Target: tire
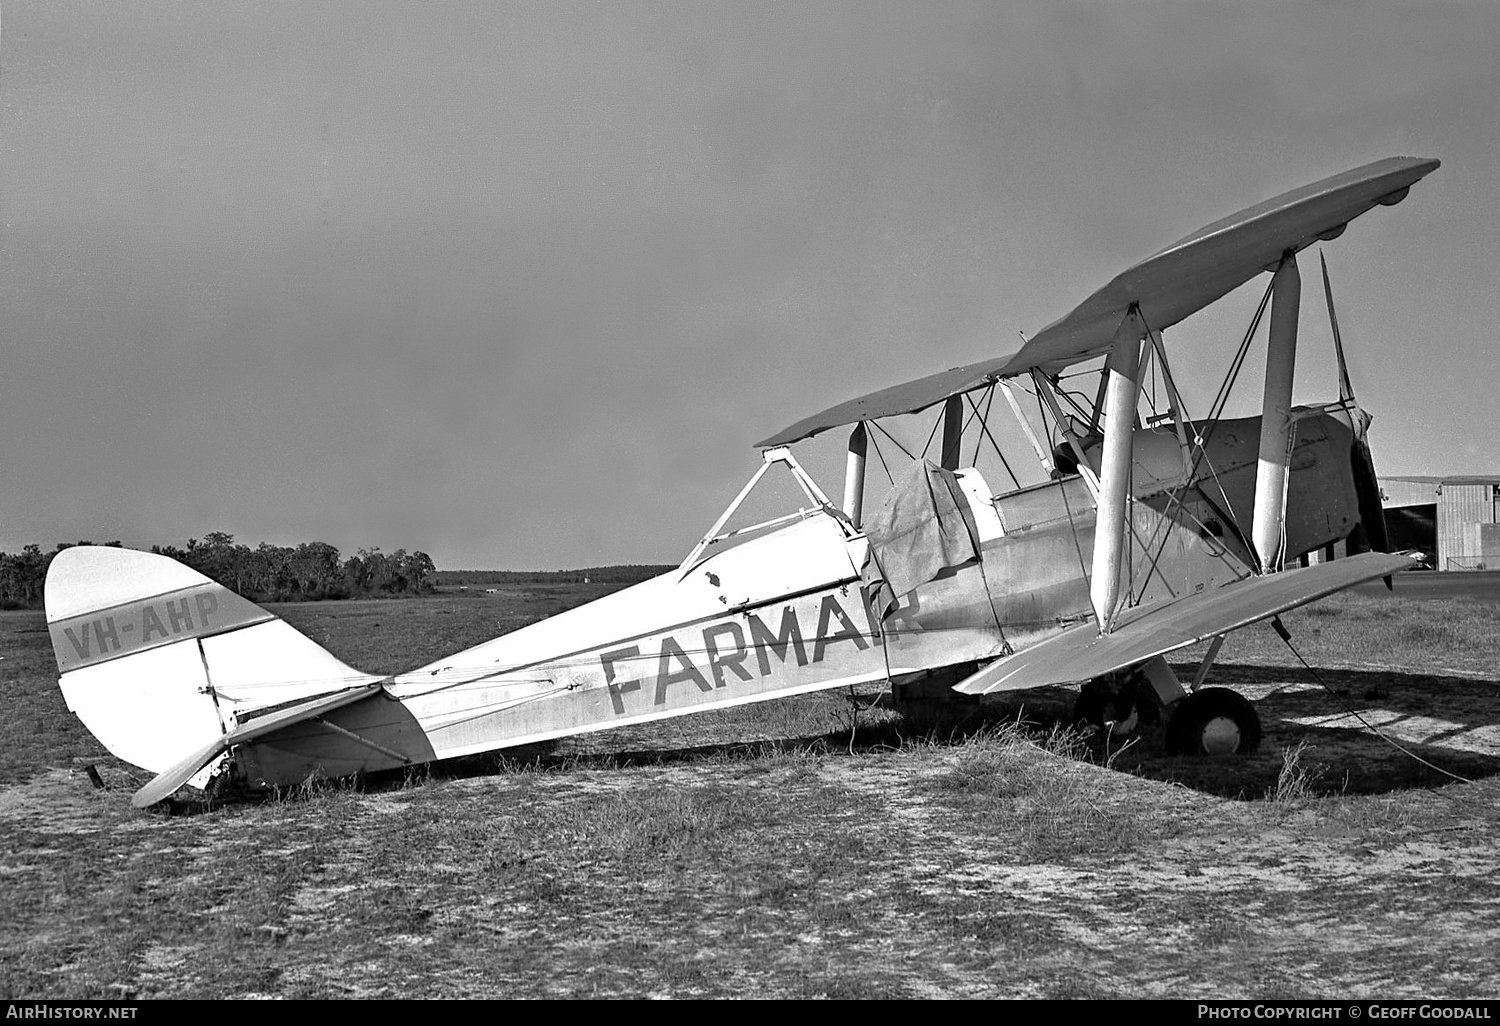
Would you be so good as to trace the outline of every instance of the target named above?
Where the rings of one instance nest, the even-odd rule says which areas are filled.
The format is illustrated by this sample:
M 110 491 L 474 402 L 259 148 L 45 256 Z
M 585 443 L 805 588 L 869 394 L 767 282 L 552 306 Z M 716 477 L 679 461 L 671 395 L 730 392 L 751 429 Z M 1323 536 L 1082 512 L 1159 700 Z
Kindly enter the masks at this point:
M 1073 721 L 1095 729 L 1109 729 L 1112 736 L 1125 737 L 1160 726 L 1163 719 L 1162 703 L 1150 681 L 1138 669 L 1090 680 L 1083 684 L 1073 710 Z
M 1097 678 L 1083 683 L 1073 710 L 1074 722 L 1096 730 L 1108 730 L 1112 736 L 1123 737 L 1134 733 L 1140 724 L 1136 686 L 1133 680 L 1127 679 L 1123 683 L 1111 678 Z
M 1252 704 L 1240 694 L 1228 688 L 1204 688 L 1180 700 L 1171 713 L 1166 730 L 1165 745 L 1168 754 L 1199 755 L 1219 755 L 1242 754 L 1254 751 L 1260 744 L 1262 732 L 1259 716 Z

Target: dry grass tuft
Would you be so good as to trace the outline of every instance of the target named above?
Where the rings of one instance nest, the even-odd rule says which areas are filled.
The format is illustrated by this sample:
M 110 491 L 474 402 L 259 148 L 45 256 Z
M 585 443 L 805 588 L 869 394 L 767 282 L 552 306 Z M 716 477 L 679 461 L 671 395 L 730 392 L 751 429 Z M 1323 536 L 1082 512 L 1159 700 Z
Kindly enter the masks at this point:
M 1307 750 L 1306 742 L 1300 741 L 1295 745 L 1284 748 L 1282 762 L 1275 786 L 1266 792 L 1266 801 L 1273 805 L 1287 807 L 1300 807 L 1318 797 L 1315 787 L 1316 781 L 1321 774 L 1304 766 L 1301 761 Z

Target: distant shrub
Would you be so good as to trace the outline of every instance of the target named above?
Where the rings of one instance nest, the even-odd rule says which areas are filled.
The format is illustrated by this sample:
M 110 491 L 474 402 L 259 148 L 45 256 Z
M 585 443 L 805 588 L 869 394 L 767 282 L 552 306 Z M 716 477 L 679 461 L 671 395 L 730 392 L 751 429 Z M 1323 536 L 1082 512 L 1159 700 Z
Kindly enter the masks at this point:
M 432 592 L 436 569 L 427 553 L 399 549 L 389 555 L 377 549 L 362 549 L 354 556 L 342 561 L 338 548 L 323 542 L 302 543 L 292 548 L 263 543 L 253 549 L 234 542 L 232 534 L 210 531 L 203 540 L 189 539 L 186 548 L 153 546 L 150 551 L 176 560 L 252 601 L 312 601 L 375 595 L 418 595 Z M 20 554 L 0 553 L 0 609 L 42 608 L 45 576 L 53 557 L 72 545 L 64 543 L 48 554 L 35 545 L 26 545 Z

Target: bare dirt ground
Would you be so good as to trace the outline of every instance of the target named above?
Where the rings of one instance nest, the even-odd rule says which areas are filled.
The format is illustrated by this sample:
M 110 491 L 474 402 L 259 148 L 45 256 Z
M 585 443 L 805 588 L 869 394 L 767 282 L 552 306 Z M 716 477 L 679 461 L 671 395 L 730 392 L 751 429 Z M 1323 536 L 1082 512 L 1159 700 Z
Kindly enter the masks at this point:
M 1500 703 L 1485 648 L 1347 658 L 1369 645 L 1359 604 L 1292 623 L 1330 692 L 1264 639 L 1226 648 L 1215 677 L 1257 699 L 1267 736 L 1259 753 L 1225 760 L 1166 758 L 1146 739 L 1123 750 L 1056 732 L 1071 696 L 1064 688 L 1005 700 L 962 730 L 921 735 L 878 707 L 857 713 L 838 695 L 814 696 L 569 741 L 537 766 L 476 760 L 418 777 L 316 787 L 266 799 L 135 813 L 127 795 L 146 776 L 77 742 L 79 769 L 57 760 L 0 789 L 0 993 L 7 997 L 565 997 L 1494 997 L 1500 994 L 1500 844 Z M 1349 708 L 1441 771 L 1421 764 L 1363 728 Z M 80 767 L 96 762 L 110 789 L 94 790 Z

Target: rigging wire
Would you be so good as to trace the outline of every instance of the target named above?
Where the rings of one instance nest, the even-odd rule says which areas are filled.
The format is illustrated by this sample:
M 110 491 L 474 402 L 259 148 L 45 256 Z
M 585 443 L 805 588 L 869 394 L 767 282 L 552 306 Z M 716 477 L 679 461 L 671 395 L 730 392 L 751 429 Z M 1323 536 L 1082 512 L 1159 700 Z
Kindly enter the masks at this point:
M 876 420 L 871 420 L 866 422 L 881 431 L 886 437 L 910 459 L 914 460 L 917 458 L 909 451 Z
M 1224 380 L 1221 385 L 1210 408 L 1206 423 L 1213 425 L 1220 419 L 1233 387 L 1242 368 L 1250 345 L 1271 299 L 1274 283 L 1274 279 L 1269 283 L 1253 316 Z M 1206 441 L 1198 446 L 1198 452 L 1193 463 L 1190 479 L 1196 478 L 1199 466 L 1206 462 L 1222 499 L 1230 520 L 1242 541 L 1247 541 L 1243 528 L 1239 527 L 1239 517 L 1212 461 L 1207 457 Z M 1249 546 L 1250 555 L 1254 556 L 1253 546 Z
M 886 681 L 892 696 L 892 704 L 894 707 L 894 692 L 895 684 L 892 679 L 888 640 L 890 632 L 886 623 L 889 610 L 882 612 L 877 622 L 876 629 L 886 673 Z M 869 546 L 867 559 L 873 563 L 880 575 L 882 584 L 885 584 L 885 575 L 874 546 Z M 868 594 L 866 600 L 867 608 L 872 615 L 876 612 Z
M 965 399 L 969 401 L 971 412 L 965 416 L 963 423 L 961 427 L 961 432 L 968 430 L 970 426 L 979 415 L 979 411 L 967 392 L 961 393 Z M 955 398 L 955 396 L 950 396 L 949 399 Z
M 1435 765 L 1394 740 L 1365 718 L 1344 700 L 1343 696 L 1326 681 L 1307 661 L 1292 642 L 1290 632 L 1278 616 L 1272 616 L 1270 624 L 1292 653 L 1318 684 L 1324 688 L 1344 709 L 1349 714 L 1380 739 L 1420 764 L 1454 780 L 1465 783 L 1474 783 L 1474 781 Z
M 946 417 L 946 401 L 945 401 L 934 421 L 932 429 L 922 450 L 922 457 L 926 459 L 932 441 L 935 436 L 940 425 L 942 425 Z
M 1091 585 L 1091 580 L 1088 566 L 1082 551 L 1078 525 L 1067 496 L 1067 481 L 1065 477 L 1058 481 L 1059 486 L 1058 491 L 1063 503 L 1066 517 L 1071 528 L 1069 532 L 1074 542 L 1082 578 Z M 1044 431 L 1050 440 L 1053 430 L 1048 427 L 1048 410 L 1043 400 L 1039 388 L 1034 394 L 1038 407 L 1039 413 Z M 1056 427 L 1061 430 L 1063 425 L 1059 422 Z M 1104 625 L 1100 624 L 1101 630 Z
M 1076 378 L 1093 376 L 1097 374 L 1101 376 L 1101 391 L 1104 379 L 1104 366 L 1066 373 L 1060 372 L 1052 376 L 1055 390 L 1058 395 L 1067 398 L 1070 404 L 1082 416 L 1087 416 L 1094 403 L 1086 394 L 1073 389 L 1065 389 L 1062 385 L 1063 381 Z
M 1084 408 L 1078 400 L 1073 397 L 1076 394 L 1055 386 L 1062 379 L 1058 378 L 1054 380 L 1054 392 L 1066 401 L 1081 418 L 1086 418 L 1090 416 L 1090 412 Z
M 979 418 L 983 433 L 980 437 L 976 439 L 974 454 L 971 465 L 977 467 L 984 437 L 988 435 L 987 422 L 992 405 L 996 382 L 991 382 L 985 392 L 985 409 L 981 415 L 976 405 L 971 398 L 970 403 L 974 408 L 974 412 Z M 998 445 L 995 446 L 998 454 Z
M 1151 361 L 1151 393 L 1148 401 L 1152 409 L 1153 418 L 1160 417 L 1160 411 L 1157 399 L 1157 391 L 1164 379 L 1164 373 L 1162 367 L 1163 361 L 1159 358 L 1159 354 L 1153 354 L 1158 357 Z
M 1141 602 L 1153 576 L 1160 575 L 1160 562 L 1173 529 L 1179 523 L 1172 519 L 1174 507 L 1193 520 L 1201 530 L 1206 530 L 1206 525 L 1183 503 L 1183 497 L 1195 478 L 1199 463 L 1207 460 L 1202 438 L 1186 409 L 1166 361 L 1156 352 L 1157 358 L 1152 361 L 1152 376 L 1153 391 L 1159 374 L 1164 385 L 1168 385 L 1169 408 L 1174 408 L 1182 425 L 1192 429 L 1195 445 L 1195 459 L 1190 472 L 1182 483 L 1168 493 L 1168 501 L 1160 519 L 1152 529 L 1150 537 L 1141 542 L 1143 549 L 1147 552 L 1150 565 L 1138 595 L 1132 595 L 1132 605 Z M 1142 315 L 1142 321 L 1150 338 L 1151 328 Z M 1163 574 L 1162 583 L 1175 595 Z M 1156 405 L 1153 397 L 1150 401 L 1154 413 Z M 1176 395 L 1176 403 L 1170 398 Z M 1150 552 L 1155 545 L 1155 554 Z M 1212 462 L 1208 461 L 1212 472 Z
M 1228 371 L 1210 407 L 1208 421 L 1213 422 L 1219 418 L 1235 381 L 1240 371 L 1252 340 L 1271 298 L 1275 276 L 1268 285 Z
M 1040 386 L 1037 390 L 1031 393 L 1037 404 L 1044 436 L 1056 447 L 1057 443 L 1053 438 L 1053 429 L 1049 426 L 1048 411 L 1040 393 Z M 1058 428 L 1062 428 L 1059 423 Z
M 1237 514 L 1213 462 L 1208 456 L 1205 441 L 1184 407 L 1179 413 L 1185 423 L 1194 428 L 1195 450 L 1190 472 L 1180 486 L 1170 493 L 1169 508 L 1175 506 L 1187 512 L 1183 497 L 1197 478 L 1199 468 L 1206 464 L 1228 512 L 1227 519 L 1253 559 L 1255 554 L 1252 545 L 1248 544 Z M 1218 421 L 1244 363 L 1250 345 L 1272 295 L 1272 285 L 1268 285 L 1236 353 L 1211 405 L 1207 421 L 1211 426 Z M 1171 534 L 1169 529 L 1164 532 L 1153 563 L 1159 559 Z M 1212 501 L 1199 485 L 1198 492 L 1212 505 Z M 1194 515 L 1201 527 L 1207 527 Z M 1170 375 L 1170 369 L 1164 369 L 1165 374 Z
M 971 535 L 981 582 L 1002 647 L 1001 655 L 1010 655 L 1014 651 L 1005 634 L 988 578 L 984 572 L 982 546 L 976 531 Z M 978 417 L 983 436 L 976 443 L 975 463 L 977 466 L 979 446 L 984 437 L 988 437 L 1007 472 L 1019 490 L 1020 486 L 1019 481 L 1000 448 L 989 431 L 986 417 L 980 415 L 978 406 L 967 391 L 963 396 L 972 409 L 974 417 Z M 988 397 L 992 402 L 995 384 L 991 383 L 988 392 Z
M 1081 542 L 1079 536 L 1079 530 L 1067 496 L 1067 480 L 1060 481 L 1059 494 L 1063 501 L 1065 512 L 1071 528 L 1070 533 L 1074 541 L 1082 577 L 1092 587 L 1092 582 L 1087 564 L 1081 548 Z M 1099 626 L 1102 633 L 1106 626 L 1103 622 Z
M 1006 459 L 1003 452 L 989 430 L 986 419 L 980 418 L 980 424 L 982 431 L 982 437 L 976 442 L 976 446 L 974 462 L 977 466 L 980 444 L 986 436 L 988 438 L 1011 479 L 1017 489 L 1022 487 L 1017 476 Z M 975 406 L 975 413 L 978 413 L 977 407 L 966 394 L 966 398 L 970 402 L 971 406 Z M 990 398 L 993 399 L 993 384 L 990 393 Z
M 1208 456 L 1205 440 L 1184 408 L 1178 411 L 1185 424 L 1193 428 L 1195 450 L 1190 472 L 1182 484 L 1171 492 L 1169 506 L 1175 506 L 1187 512 L 1183 497 L 1197 478 L 1199 468 L 1206 464 L 1228 512 L 1227 519 L 1253 559 L 1255 555 L 1253 545 L 1249 545 L 1231 501 L 1213 462 Z M 1211 430 L 1221 415 L 1242 367 L 1250 345 L 1272 295 L 1272 285 L 1268 284 L 1256 311 L 1247 329 L 1229 369 L 1213 400 L 1207 420 Z M 1159 559 L 1170 536 L 1170 528 L 1163 536 L 1155 558 Z M 1200 485 L 1197 490 L 1209 504 L 1214 504 Z M 1158 360 L 1170 380 L 1170 372 L 1163 361 Z M 1207 527 L 1196 517 L 1192 517 L 1202 527 Z
M 882 467 L 887 475 L 889 483 L 894 485 L 894 479 L 891 473 L 878 443 L 878 439 L 872 434 L 868 434 L 867 436 L 874 447 Z

